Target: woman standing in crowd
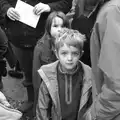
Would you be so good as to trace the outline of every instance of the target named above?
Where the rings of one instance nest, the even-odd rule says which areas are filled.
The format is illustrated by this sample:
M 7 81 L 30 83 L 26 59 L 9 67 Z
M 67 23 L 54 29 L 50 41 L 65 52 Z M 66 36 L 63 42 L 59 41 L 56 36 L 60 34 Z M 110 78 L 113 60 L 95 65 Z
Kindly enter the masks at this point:
M 36 46 L 34 50 L 33 67 L 33 82 L 34 90 L 35 100 L 35 104 L 34 108 L 35 107 L 38 99 L 38 93 L 41 81 L 40 77 L 38 75 L 38 70 L 41 66 L 42 65 L 50 63 L 55 61 L 56 60 L 56 56 L 54 54 L 54 44 L 53 44 L 55 37 L 60 33 L 58 32 L 62 29 L 61 28 L 65 27 L 69 28 L 70 26 L 69 21 L 63 12 L 57 11 L 59 12 L 55 11 L 57 12 L 52 12 L 48 17 L 46 22 L 45 31 L 45 32 L 42 38 L 38 41 Z
M 32 66 L 33 54 L 34 46 L 35 46 L 38 39 L 43 35 L 44 31 L 45 22 L 50 12 L 59 10 L 65 12 L 63 13 L 67 13 L 70 9 L 72 4 L 72 0 L 22 0 L 25 2 L 33 6 L 34 6 L 34 10 L 33 10 L 36 15 L 41 15 L 40 19 L 36 28 L 33 28 L 22 23 L 18 21 L 20 18 L 20 17 L 19 13 L 15 10 L 15 7 L 17 0 L 0 0 L 0 10 L 4 17 L 6 22 L 6 33 L 8 37 L 9 40 L 12 44 L 13 49 L 22 69 L 25 74 L 25 80 L 23 83 L 23 85 L 27 88 L 28 98 L 28 102 L 26 102 L 22 105 L 20 109 L 24 112 L 32 106 L 33 102 L 34 95 L 32 81 Z

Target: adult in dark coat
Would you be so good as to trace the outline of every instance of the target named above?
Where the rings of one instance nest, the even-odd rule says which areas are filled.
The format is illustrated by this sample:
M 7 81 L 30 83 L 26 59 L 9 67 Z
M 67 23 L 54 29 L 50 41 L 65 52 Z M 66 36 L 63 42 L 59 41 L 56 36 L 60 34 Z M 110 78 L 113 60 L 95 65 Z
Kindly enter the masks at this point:
M 31 106 L 33 100 L 33 96 L 32 77 L 32 68 L 33 52 L 34 46 L 35 46 L 38 39 L 39 38 L 43 35 L 45 22 L 49 13 L 56 10 L 57 11 L 62 11 L 65 13 L 67 13 L 70 9 L 72 5 L 72 0 L 21 0 L 23 1 L 33 6 L 34 6 L 34 10 L 33 10 L 36 15 L 40 15 L 41 13 L 41 16 L 36 28 L 33 28 L 29 26 L 18 21 L 20 19 L 20 15 L 19 14 L 14 8 L 16 4 L 17 0 L 0 0 L 0 10 L 2 14 L 5 19 L 6 23 L 6 33 L 10 42 L 12 43 L 15 54 L 20 63 L 20 65 L 23 70 L 25 74 L 25 80 L 23 83 L 26 88 L 27 86 L 28 98 L 28 102 L 25 104 L 23 105 L 27 106 L 22 110 L 24 111 Z
M 82 61 L 86 64 L 90 65 L 91 67 L 90 56 L 90 37 L 93 26 L 100 8 L 103 5 L 104 1 L 105 0 L 77 0 L 75 8 L 75 13 L 73 17 L 73 20 L 71 26 L 72 28 L 77 30 L 83 34 L 85 34 L 87 39 L 85 42 L 84 47 L 84 53 L 82 57 L 81 56 L 81 61 Z

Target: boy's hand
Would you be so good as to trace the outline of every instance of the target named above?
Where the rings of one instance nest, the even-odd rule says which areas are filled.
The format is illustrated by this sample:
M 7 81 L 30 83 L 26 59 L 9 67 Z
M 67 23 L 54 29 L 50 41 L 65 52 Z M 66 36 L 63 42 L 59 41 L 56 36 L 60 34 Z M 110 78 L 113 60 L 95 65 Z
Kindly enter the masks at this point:
M 45 4 L 40 2 L 39 4 L 38 2 L 38 4 L 34 6 L 33 12 L 37 15 L 39 15 L 44 12 L 50 12 L 51 9 L 49 5 Z
M 20 19 L 20 15 L 19 14 L 15 9 L 16 8 L 10 7 L 7 12 L 7 15 L 11 20 L 16 21 L 14 20 L 19 20 Z

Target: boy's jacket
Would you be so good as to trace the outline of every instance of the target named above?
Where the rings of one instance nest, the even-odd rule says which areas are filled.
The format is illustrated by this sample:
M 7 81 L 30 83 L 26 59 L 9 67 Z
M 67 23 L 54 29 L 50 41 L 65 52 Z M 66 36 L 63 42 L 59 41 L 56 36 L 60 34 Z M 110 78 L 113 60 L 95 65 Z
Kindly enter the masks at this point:
M 49 101 L 50 98 L 52 99 L 52 107 L 51 114 L 52 120 L 62 120 L 60 104 L 59 94 L 58 91 L 57 74 L 56 68 L 59 61 L 57 61 L 55 62 L 47 65 L 43 65 L 38 71 L 40 75 L 44 82 L 42 82 L 39 93 L 39 96 L 37 110 L 37 120 L 48 120 L 50 119 L 46 112 L 48 108 L 47 108 L 46 104 L 48 100 Z M 86 65 L 83 63 L 81 63 L 84 71 L 83 81 L 83 85 L 81 97 L 79 109 L 78 115 L 78 119 L 76 120 L 91 120 L 91 116 L 89 110 L 88 110 L 90 106 L 92 101 L 90 101 L 92 97 L 91 88 L 92 87 L 91 82 L 91 68 Z M 41 91 L 43 93 L 44 91 L 45 97 L 42 93 L 41 95 Z M 47 96 L 49 93 L 50 95 L 50 97 Z

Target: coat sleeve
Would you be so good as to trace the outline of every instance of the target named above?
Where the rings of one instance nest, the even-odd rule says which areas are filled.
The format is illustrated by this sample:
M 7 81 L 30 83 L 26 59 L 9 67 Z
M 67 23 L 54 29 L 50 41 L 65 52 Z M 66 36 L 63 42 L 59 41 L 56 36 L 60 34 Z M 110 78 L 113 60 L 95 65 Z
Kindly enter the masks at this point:
M 100 38 L 99 31 L 99 27 L 98 23 L 96 23 L 93 29 L 93 31 L 91 35 L 90 44 L 90 54 L 91 58 L 92 72 L 93 73 L 92 76 L 93 77 L 92 82 L 92 86 L 93 86 L 92 88 L 95 96 L 95 93 L 96 95 L 100 93 L 101 91 L 101 89 L 103 81 L 103 77 L 102 77 L 103 75 L 101 70 L 99 69 L 98 64 L 100 52 Z M 96 93 L 95 92 L 96 90 Z
M 41 47 L 37 44 L 34 49 L 33 62 L 33 68 L 32 72 L 33 80 L 33 85 L 35 89 L 39 89 L 40 84 L 41 82 L 41 78 L 38 73 L 38 68 L 39 70 L 41 66 L 40 57 L 41 51 Z
M 0 15 L 1 13 L 3 17 L 4 16 L 7 14 L 7 10 L 11 7 L 10 3 L 6 0 L 0 0 Z
M 48 3 L 49 7 L 50 5 L 51 11 L 63 11 L 64 13 L 68 13 L 72 6 L 72 0 L 59 0 L 59 1 L 51 3 Z
M 40 87 L 39 92 L 38 103 L 36 109 L 36 114 L 37 120 L 49 120 L 50 116 L 48 112 L 50 100 L 50 96 L 48 92 L 47 88 L 44 82 L 42 82 Z

